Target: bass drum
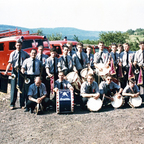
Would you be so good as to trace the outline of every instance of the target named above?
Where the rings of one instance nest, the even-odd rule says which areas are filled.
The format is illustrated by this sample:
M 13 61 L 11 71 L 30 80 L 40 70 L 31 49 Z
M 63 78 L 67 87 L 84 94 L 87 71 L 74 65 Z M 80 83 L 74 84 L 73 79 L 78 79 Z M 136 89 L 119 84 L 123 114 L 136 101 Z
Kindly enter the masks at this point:
M 66 75 L 66 77 L 67 79 L 76 90 L 80 91 L 81 85 L 82 84 L 81 80 L 79 76 L 76 72 L 70 72 L 70 73 Z
M 90 97 L 87 103 L 87 108 L 91 111 L 97 111 L 101 109 L 102 105 L 102 101 L 99 97 L 97 100 L 91 97 L 91 99 Z
M 138 97 L 130 97 L 129 100 L 129 105 L 132 107 L 137 107 L 141 106 L 142 102 L 142 99 L 139 95 Z
M 82 82 L 86 81 L 88 79 L 86 78 L 88 74 L 93 74 L 93 70 L 92 69 L 84 68 L 85 69 L 81 70 L 80 74 L 82 78 Z
M 73 113 L 74 111 L 74 96 L 73 91 L 71 91 L 68 89 L 59 89 L 59 90 L 56 94 L 56 112 L 59 113 Z

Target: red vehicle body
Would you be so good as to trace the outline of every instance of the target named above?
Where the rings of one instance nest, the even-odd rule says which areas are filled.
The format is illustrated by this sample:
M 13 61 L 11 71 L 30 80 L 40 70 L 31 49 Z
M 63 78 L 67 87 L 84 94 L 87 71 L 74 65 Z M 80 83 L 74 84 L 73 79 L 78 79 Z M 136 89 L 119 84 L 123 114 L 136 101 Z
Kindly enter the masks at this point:
M 17 30 L 13 31 L 8 30 L 4 31 L 1 31 L 0 34 L 0 71 L 4 71 L 6 70 L 6 66 L 7 66 L 10 54 L 14 49 L 15 51 L 15 42 L 19 39 L 21 38 L 23 40 L 22 49 L 28 53 L 29 54 L 32 48 L 33 49 L 37 49 L 39 45 L 43 45 L 44 47 L 44 54 L 49 55 L 50 55 L 50 48 L 49 43 L 45 36 L 31 35 L 30 36 L 29 31 L 23 32 L 20 30 L 15 29 Z M 47 43 L 47 47 L 44 46 L 44 43 Z
M 29 54 L 32 48 L 37 50 L 38 46 L 42 45 L 44 46 L 44 50 L 43 53 L 47 55 L 50 55 L 50 48 L 55 47 L 57 51 L 58 57 L 59 57 L 63 54 L 62 47 L 62 46 L 68 42 L 72 42 L 73 46 L 73 48 L 76 52 L 76 44 L 79 42 L 73 41 L 68 41 L 66 37 L 65 38 L 64 40 L 56 41 L 48 41 L 48 39 L 44 36 L 33 35 L 29 34 L 29 31 L 23 32 L 20 30 L 15 29 L 17 30 L 13 31 L 8 30 L 2 31 L 0 31 L 0 72 L 5 71 L 7 66 L 10 54 L 14 49 L 15 51 L 15 42 L 19 39 L 21 38 L 23 40 L 22 49 L 28 53 Z M 92 45 L 93 51 L 94 54 L 96 52 L 100 49 L 96 46 Z M 107 48 L 106 46 L 104 50 L 110 51 L 109 50 L 108 46 Z

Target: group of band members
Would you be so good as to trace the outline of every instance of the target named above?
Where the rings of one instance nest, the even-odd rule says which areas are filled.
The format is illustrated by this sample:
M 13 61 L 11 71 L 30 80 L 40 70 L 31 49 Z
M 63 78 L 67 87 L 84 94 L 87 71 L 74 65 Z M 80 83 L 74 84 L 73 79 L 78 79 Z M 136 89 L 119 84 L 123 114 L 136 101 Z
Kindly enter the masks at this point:
M 63 45 L 63 55 L 59 59 L 56 57 L 57 53 L 55 48 L 50 49 L 50 56 L 44 55 L 43 52 L 43 46 L 38 46 L 38 55 L 36 49 L 32 49 L 29 56 L 26 52 L 22 50 L 22 40 L 20 39 L 15 43 L 16 50 L 11 53 L 5 73 L 6 76 L 9 70 L 12 65 L 12 74 L 15 74 L 15 78 L 11 80 L 11 97 L 10 108 L 11 110 L 15 108 L 15 104 L 17 97 L 17 90 L 16 88 L 18 75 L 18 71 L 21 70 L 21 73 L 25 75 L 30 81 L 29 83 L 25 83 L 23 89 L 22 93 L 20 95 L 20 106 L 23 110 L 26 105 L 26 111 L 32 110 L 30 111 L 33 112 L 34 108 L 37 103 L 42 103 L 45 109 L 50 105 L 55 106 L 55 95 L 52 101 L 50 99 L 50 94 L 51 88 L 50 78 L 54 75 L 54 87 L 53 92 L 58 92 L 58 89 L 67 89 L 74 90 L 73 86 L 67 81 L 65 76 L 72 71 L 76 72 L 79 76 L 81 78 L 80 72 L 85 68 L 92 69 L 94 70 L 94 74 L 88 74 L 86 81 L 82 83 L 80 90 L 79 96 L 75 96 L 75 102 L 78 98 L 82 109 L 86 109 L 86 105 L 88 98 L 92 96 L 96 99 L 100 98 L 103 99 L 103 104 L 106 105 L 112 100 L 113 102 L 112 93 L 117 95 L 120 99 L 121 95 L 125 96 L 127 102 L 129 97 L 136 97 L 140 95 L 139 88 L 136 84 L 138 81 L 138 74 L 141 69 L 143 75 L 144 57 L 144 42 L 139 43 L 140 50 L 135 53 L 130 51 L 130 47 L 128 43 L 118 45 L 114 43 L 111 46 L 111 52 L 105 51 L 104 48 L 104 42 L 99 42 L 98 46 L 100 50 L 93 55 L 91 52 L 92 49 L 91 46 L 87 46 L 86 53 L 83 50 L 83 43 L 77 43 L 77 51 L 72 50 L 72 43 L 68 43 Z M 101 79 L 98 83 L 98 75 L 96 74 L 95 69 L 102 72 L 103 68 L 99 65 L 102 64 L 106 68 L 110 67 L 112 59 L 113 61 L 114 67 L 116 70 L 114 77 L 118 79 L 120 83 L 120 86 L 112 81 L 113 76 L 109 74 L 106 76 L 105 81 Z M 135 78 L 128 79 L 129 68 L 132 65 Z M 121 76 L 118 74 L 120 67 L 122 71 Z M 138 70 L 138 72 L 134 71 Z

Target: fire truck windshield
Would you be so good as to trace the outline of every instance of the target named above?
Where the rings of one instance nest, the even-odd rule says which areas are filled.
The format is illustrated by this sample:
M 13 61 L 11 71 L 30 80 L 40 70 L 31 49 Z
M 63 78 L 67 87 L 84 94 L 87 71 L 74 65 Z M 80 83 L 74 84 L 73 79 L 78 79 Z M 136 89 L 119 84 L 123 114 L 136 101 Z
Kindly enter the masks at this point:
M 22 44 L 22 49 L 32 48 L 35 47 L 35 42 L 32 40 L 24 40 Z
M 22 49 L 33 48 L 37 47 L 41 45 L 45 47 L 44 42 L 46 43 L 47 41 L 44 39 L 39 39 L 35 40 L 23 40 L 22 47 Z M 48 44 L 47 43 L 47 45 L 48 45 Z

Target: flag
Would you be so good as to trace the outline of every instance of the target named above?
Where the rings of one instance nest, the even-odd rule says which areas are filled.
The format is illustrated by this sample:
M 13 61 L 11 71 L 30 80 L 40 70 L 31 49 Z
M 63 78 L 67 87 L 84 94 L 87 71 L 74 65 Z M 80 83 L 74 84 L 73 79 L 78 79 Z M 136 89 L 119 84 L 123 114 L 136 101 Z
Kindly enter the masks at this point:
M 135 78 L 134 73 L 133 75 L 132 64 L 131 62 L 130 65 L 128 75 L 128 79 Z
M 111 60 L 111 68 L 110 73 L 111 75 L 115 75 L 116 73 L 115 67 L 114 64 L 112 57 Z
M 137 84 L 138 86 L 143 85 L 143 75 L 142 68 L 140 68 L 139 77 L 138 75 L 138 80 Z

